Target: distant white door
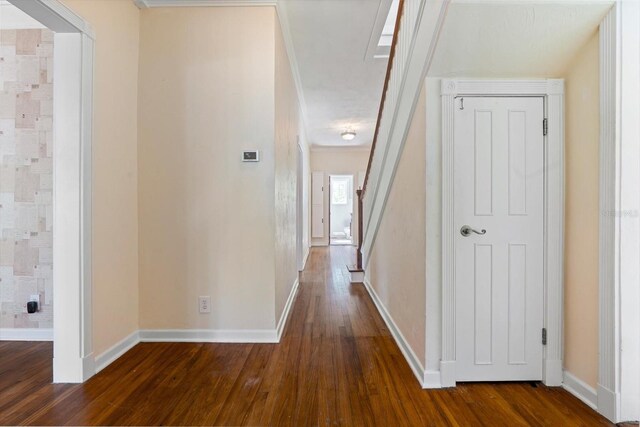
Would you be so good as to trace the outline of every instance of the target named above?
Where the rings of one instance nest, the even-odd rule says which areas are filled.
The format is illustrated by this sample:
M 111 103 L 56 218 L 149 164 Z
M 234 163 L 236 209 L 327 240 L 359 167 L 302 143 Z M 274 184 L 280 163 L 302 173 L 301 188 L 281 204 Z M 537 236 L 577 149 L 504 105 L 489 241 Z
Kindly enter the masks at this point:
M 543 224 L 544 147 L 543 130 L 544 107 L 542 97 L 466 97 L 457 100 L 454 121 L 455 136 L 454 161 L 454 219 L 458 231 L 455 238 L 456 352 L 456 381 L 486 381 L 541 380 L 543 356 L 542 334 L 543 322 Z
M 324 172 L 313 172 L 312 175 L 312 238 L 324 238 L 324 196 L 323 192 L 324 180 Z

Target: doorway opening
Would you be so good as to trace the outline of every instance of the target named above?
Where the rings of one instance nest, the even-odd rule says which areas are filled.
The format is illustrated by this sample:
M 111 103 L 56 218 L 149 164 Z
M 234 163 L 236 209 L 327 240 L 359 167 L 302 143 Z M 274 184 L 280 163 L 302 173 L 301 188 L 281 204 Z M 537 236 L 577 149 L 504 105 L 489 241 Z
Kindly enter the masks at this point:
M 331 245 L 353 245 L 353 212 L 354 198 L 353 175 L 330 175 L 329 196 L 330 200 L 329 207 L 329 233 Z
M 9 2 L 0 2 L 0 31 L 1 59 L 4 67 L 0 73 L 0 90 L 2 94 L 0 120 L 0 361 L 11 368 L 3 371 L 0 377 L 0 387 L 5 390 L 26 376 L 31 376 L 44 383 L 50 383 L 53 378 L 53 323 L 54 319 L 53 252 L 53 125 L 54 104 L 53 93 L 54 32 Z M 19 362 L 28 355 L 34 363 L 26 364 Z

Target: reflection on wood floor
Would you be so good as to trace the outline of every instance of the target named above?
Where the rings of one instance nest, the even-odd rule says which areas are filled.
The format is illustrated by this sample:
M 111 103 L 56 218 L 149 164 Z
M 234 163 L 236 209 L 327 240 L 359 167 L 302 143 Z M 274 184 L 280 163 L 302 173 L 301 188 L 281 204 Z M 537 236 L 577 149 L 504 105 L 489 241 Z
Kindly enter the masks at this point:
M 610 425 L 606 420 L 564 390 L 525 383 L 465 384 L 452 389 L 422 390 L 363 286 L 350 284 L 346 265 L 354 263 L 355 249 L 349 246 L 334 246 L 327 248 L 313 248 L 305 270 L 302 274 L 299 292 L 280 344 L 141 343 L 83 385 L 50 385 L 52 348 L 49 343 L 0 343 L 0 424 L 73 425 L 270 425 L 296 426 L 308 425 L 427 426 L 431 425 L 492 426 L 542 425 L 551 426 Z

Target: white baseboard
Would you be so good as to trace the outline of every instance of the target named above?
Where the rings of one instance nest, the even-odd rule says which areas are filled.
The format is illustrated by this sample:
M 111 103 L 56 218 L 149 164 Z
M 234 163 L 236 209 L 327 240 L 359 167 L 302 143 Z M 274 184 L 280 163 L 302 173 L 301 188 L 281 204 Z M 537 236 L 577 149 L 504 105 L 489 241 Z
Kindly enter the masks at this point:
M 426 370 L 424 374 L 423 388 L 428 389 L 438 389 L 442 388 L 441 378 L 440 371 Z
M 440 365 L 441 385 L 443 388 L 450 387 L 456 387 L 455 360 L 451 361 L 451 360 L 447 361 L 441 360 Z
M 367 279 L 365 278 L 363 283 L 379 312 L 385 322 L 411 369 L 421 386 L 424 387 L 425 371 L 419 359 L 411 348 L 385 307 L 384 306 L 373 288 Z
M 0 341 L 53 341 L 53 328 L 0 328 Z
M 140 337 L 140 342 L 200 342 L 223 343 L 276 343 L 278 342 L 276 329 L 244 330 L 197 329 L 150 329 L 139 331 Z
M 564 372 L 563 365 L 563 360 L 559 359 L 545 359 L 544 362 L 543 382 L 546 386 L 553 387 L 562 386 L 564 378 L 563 373 Z
M 353 283 L 364 283 L 365 277 L 365 273 L 361 271 L 352 271 L 354 272 L 350 272 L 350 282 Z
M 95 373 L 99 372 L 112 363 L 136 345 L 140 342 L 139 330 L 132 333 L 103 353 L 95 358 Z
M 593 409 L 597 411 L 597 391 L 592 387 L 569 372 L 565 370 L 563 374 L 563 382 L 562 387 L 570 393 L 579 399 Z
M 281 337 L 288 319 L 294 301 L 299 287 L 299 278 L 296 279 L 291 289 L 290 293 L 279 321 L 276 329 L 277 333 L 277 342 L 280 342 Z
M 619 422 L 618 417 L 619 412 L 618 408 L 619 402 L 619 395 L 613 391 L 599 384 L 597 388 L 597 411 L 602 415 L 609 420 L 613 422 Z
M 306 247 L 305 249 L 305 253 L 303 255 L 302 270 L 299 271 L 303 271 L 306 267 L 307 262 L 309 257 L 310 251 L 310 247 Z

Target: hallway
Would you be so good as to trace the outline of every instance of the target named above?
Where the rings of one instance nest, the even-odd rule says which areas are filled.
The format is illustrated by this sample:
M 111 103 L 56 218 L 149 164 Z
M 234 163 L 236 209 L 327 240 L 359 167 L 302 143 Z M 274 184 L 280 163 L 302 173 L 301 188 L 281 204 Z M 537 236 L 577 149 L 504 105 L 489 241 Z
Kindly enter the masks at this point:
M 51 355 L 51 347 L 40 348 L 37 361 L 32 351 L 27 358 L 20 357 L 20 352 L 29 353 L 25 345 L 5 343 L 0 346 L 0 424 L 73 425 L 370 425 L 390 426 L 411 425 L 505 425 L 611 425 L 594 411 L 562 389 L 518 383 L 508 384 L 468 384 L 445 390 L 422 390 L 363 286 L 350 284 L 346 265 L 353 262 L 355 248 L 348 246 L 312 248 L 293 310 L 280 344 L 141 343 L 83 385 L 50 385 L 51 371 L 43 368 Z

